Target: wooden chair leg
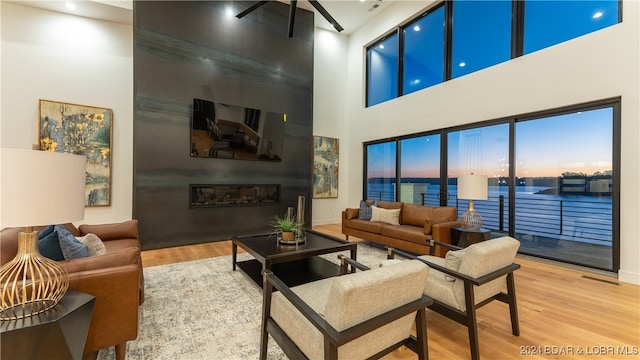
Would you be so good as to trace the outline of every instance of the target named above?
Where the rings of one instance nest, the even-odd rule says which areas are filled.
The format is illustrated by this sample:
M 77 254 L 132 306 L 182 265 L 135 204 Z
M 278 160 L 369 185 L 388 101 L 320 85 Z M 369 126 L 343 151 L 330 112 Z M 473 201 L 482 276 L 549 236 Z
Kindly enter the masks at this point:
M 520 335 L 518 315 L 517 309 L 516 294 L 514 278 L 513 271 L 507 275 L 507 295 L 510 313 L 511 320 L 512 330 L 513 335 L 519 336 Z
M 464 285 L 465 287 L 466 315 L 466 325 L 468 329 L 471 358 L 473 360 L 480 360 L 479 349 L 479 344 L 478 337 L 476 316 L 475 309 L 475 301 L 474 296 L 473 285 L 466 281 Z
M 263 302 L 262 315 L 261 328 L 260 351 L 260 360 L 265 360 L 267 356 L 268 339 L 267 322 L 268 318 L 270 317 L 271 299 L 273 289 L 273 285 L 267 281 L 266 272 L 263 272 Z
M 115 350 L 116 360 L 125 360 L 126 354 L 126 343 L 127 342 L 115 345 Z
M 427 324 L 426 317 L 426 307 L 417 312 L 416 317 L 416 334 L 417 350 L 419 360 L 428 360 L 429 357 L 428 352 Z

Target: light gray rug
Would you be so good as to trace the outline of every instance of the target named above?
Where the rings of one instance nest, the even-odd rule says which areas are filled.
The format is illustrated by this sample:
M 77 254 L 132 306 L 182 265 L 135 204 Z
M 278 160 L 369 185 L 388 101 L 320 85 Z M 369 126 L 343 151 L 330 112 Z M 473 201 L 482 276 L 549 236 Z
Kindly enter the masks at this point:
M 220 359 L 257 359 L 259 354 L 262 290 L 240 270 L 233 272 L 231 268 L 231 255 L 175 264 L 145 268 L 145 302 L 140 308 L 140 320 L 138 338 L 127 343 L 127 359 L 131 360 Z M 376 267 L 386 256 L 384 251 L 364 245 L 358 244 L 358 261 L 370 267 Z M 287 359 L 274 340 L 270 338 L 268 350 L 268 360 Z M 115 351 L 112 347 L 99 351 L 98 360 L 115 360 Z M 337 252 L 322 257 L 337 263 Z M 251 259 L 250 254 L 238 254 L 238 260 Z M 348 256 L 348 251 L 341 253 Z

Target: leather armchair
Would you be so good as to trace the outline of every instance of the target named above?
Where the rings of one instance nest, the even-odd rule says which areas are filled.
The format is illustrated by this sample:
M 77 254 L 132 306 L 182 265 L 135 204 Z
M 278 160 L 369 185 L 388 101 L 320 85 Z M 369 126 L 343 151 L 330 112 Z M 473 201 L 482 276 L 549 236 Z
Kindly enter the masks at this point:
M 125 359 L 126 341 L 137 339 L 139 306 L 144 300 L 144 281 L 138 234 L 138 221 L 134 219 L 115 224 L 81 225 L 78 229 L 71 223 L 64 226 L 75 236 L 83 236 L 91 232 L 101 238 L 106 248 L 106 254 L 57 262 L 69 273 L 69 289 L 75 289 L 95 296 L 96 299 L 91 322 L 83 354 L 94 353 L 103 348 L 115 346 L 117 359 Z M 0 266 L 14 258 L 17 252 L 18 233 L 24 231 L 24 228 L 5 228 L 0 233 Z

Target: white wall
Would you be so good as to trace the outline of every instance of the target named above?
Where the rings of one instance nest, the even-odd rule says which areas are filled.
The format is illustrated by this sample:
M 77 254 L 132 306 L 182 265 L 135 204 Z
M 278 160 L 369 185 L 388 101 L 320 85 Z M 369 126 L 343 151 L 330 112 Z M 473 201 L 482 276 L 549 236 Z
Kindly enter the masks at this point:
M 640 284 L 640 242 L 636 233 L 640 210 L 640 140 L 640 101 L 640 4 L 636 1 L 623 1 L 624 18 L 622 23 L 570 41 L 369 108 L 364 107 L 365 88 L 364 46 L 376 38 L 425 8 L 425 2 L 398 1 L 350 36 L 348 42 L 348 53 L 341 55 L 348 58 L 348 80 L 342 85 L 333 84 L 334 90 L 346 85 L 344 96 L 347 102 L 345 117 L 329 119 L 314 118 L 314 127 L 343 129 L 339 137 L 348 137 L 349 141 L 341 143 L 340 197 L 334 204 L 340 208 L 356 206 L 362 196 L 362 142 L 407 134 L 570 105 L 618 96 L 622 96 L 621 267 L 618 278 L 622 281 Z M 340 213 L 323 208 L 314 200 L 313 217 L 325 223 L 340 222 Z M 316 103 L 323 108 L 330 105 L 321 97 Z M 316 53 L 316 65 L 323 60 L 323 55 Z M 321 94 L 329 89 L 322 89 L 315 94 Z
M 312 225 L 332 224 L 340 221 L 340 213 L 346 206 L 347 181 L 351 166 L 362 167 L 362 161 L 345 156 L 345 149 L 351 141 L 349 137 L 349 128 L 347 118 L 346 98 L 344 94 L 347 78 L 347 55 L 348 37 L 332 31 L 316 28 L 314 42 L 314 125 L 313 134 L 317 136 L 339 138 L 338 189 L 338 198 L 327 198 L 313 199 L 312 206 Z
M 43 99 L 110 108 L 114 115 L 112 141 L 112 178 L 111 207 L 87 207 L 84 220 L 77 223 L 108 223 L 130 219 L 132 215 L 132 181 L 133 81 L 133 26 L 68 15 L 5 2 L 0 3 L 1 19 L 1 74 L 0 147 L 31 149 L 33 144 L 38 144 L 38 100 Z M 43 174 L 50 177 L 56 174 Z

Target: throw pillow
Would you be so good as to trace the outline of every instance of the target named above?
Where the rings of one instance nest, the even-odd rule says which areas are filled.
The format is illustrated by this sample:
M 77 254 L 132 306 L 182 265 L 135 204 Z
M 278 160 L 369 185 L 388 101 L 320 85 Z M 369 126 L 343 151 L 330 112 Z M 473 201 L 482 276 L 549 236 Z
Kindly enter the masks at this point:
M 372 205 L 371 207 L 372 211 L 371 220 L 369 221 L 376 221 L 386 223 L 392 225 L 399 225 L 400 209 L 385 209 L 377 207 Z
M 38 249 L 40 254 L 52 260 L 57 261 L 61 261 L 65 259 L 63 254 L 59 243 L 57 231 L 53 230 L 48 232 L 48 235 L 44 236 L 39 240 L 38 245 Z
M 53 225 L 49 225 L 39 232 L 38 236 L 39 240 L 40 240 L 49 235 L 54 231 L 54 227 Z
M 457 272 L 459 269 L 463 258 L 465 253 L 465 249 L 454 251 L 452 250 L 448 251 L 445 256 L 445 262 L 444 264 L 445 268 L 452 270 Z M 452 282 L 456 280 L 456 278 L 445 274 L 445 278 L 447 281 Z
M 366 203 L 363 199 L 360 202 L 360 207 L 359 212 L 358 219 L 365 220 L 371 220 L 372 212 L 371 206 L 377 206 L 378 204 L 377 200 L 372 201 L 370 205 Z
M 75 236 L 68 231 L 63 225 L 55 225 L 55 229 L 58 234 L 58 238 L 63 255 L 65 260 L 71 260 L 69 259 L 88 257 L 89 255 L 87 246 L 83 244 L 75 238 Z
M 96 234 L 89 233 L 82 237 L 75 237 L 78 241 L 87 246 L 88 250 L 89 256 L 94 256 L 103 255 L 107 253 L 106 248 L 104 244 L 100 238 Z

